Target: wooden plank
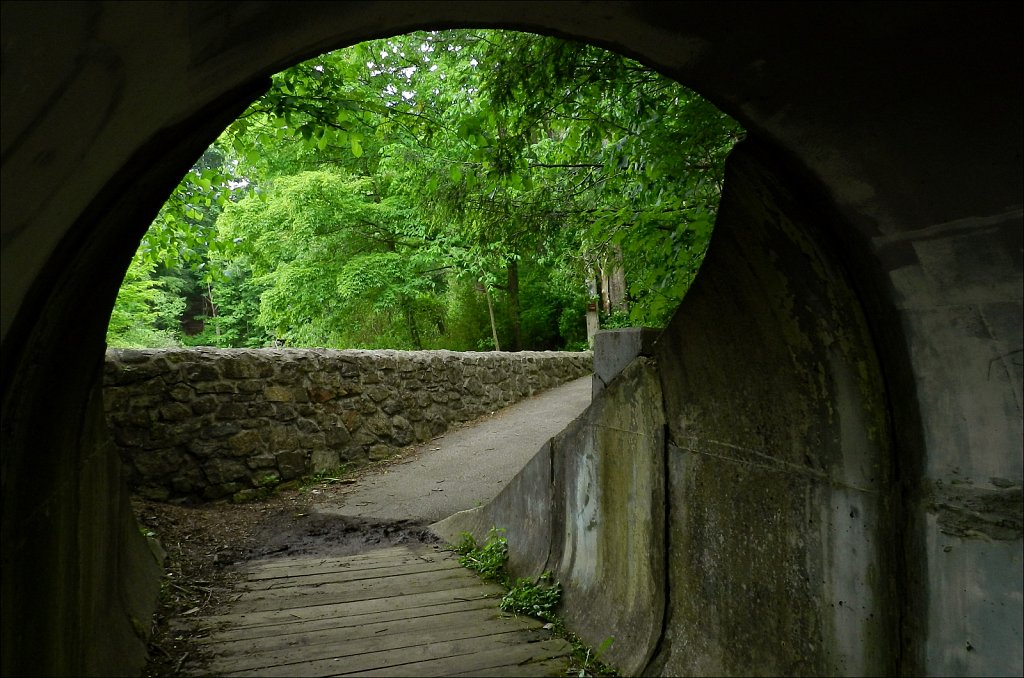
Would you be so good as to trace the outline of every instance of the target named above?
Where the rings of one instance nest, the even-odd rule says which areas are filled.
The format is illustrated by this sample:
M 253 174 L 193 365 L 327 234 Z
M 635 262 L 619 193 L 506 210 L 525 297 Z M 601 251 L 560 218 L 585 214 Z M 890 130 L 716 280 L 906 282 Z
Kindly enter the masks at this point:
M 541 628 L 542 624 L 534 619 L 502 617 L 495 599 L 505 591 L 499 586 L 482 582 L 477 576 L 458 565 L 456 556 L 449 551 L 401 546 L 344 558 L 299 557 L 252 563 L 240 571 L 247 580 L 236 583 L 239 598 L 228 606 L 229 613 L 201 619 L 210 626 L 211 636 L 201 642 L 214 657 L 204 672 L 222 675 L 299 676 L 360 675 L 424 676 L 429 675 L 503 675 L 526 676 L 563 675 L 572 646 Z
M 431 628 L 422 628 L 408 633 L 382 634 L 374 638 L 359 638 L 348 640 L 344 629 L 320 633 L 311 639 L 301 639 L 293 646 L 239 654 L 232 652 L 220 653 L 215 645 L 210 647 L 212 654 L 210 669 L 213 673 L 285 666 L 308 663 L 313 661 L 352 658 L 365 654 L 387 652 L 396 658 L 409 654 L 413 659 L 394 663 L 403 664 L 418 661 L 423 647 L 459 640 L 471 645 L 473 650 L 493 648 L 499 644 L 514 644 L 549 638 L 551 632 L 519 629 L 482 624 L 478 619 Z
M 323 584 L 368 579 L 380 579 L 408 574 L 444 570 L 460 570 L 462 566 L 446 561 L 430 561 L 416 560 L 408 563 L 377 563 L 375 567 L 355 570 L 335 569 L 327 571 L 307 571 L 303 572 L 285 571 L 270 577 L 252 578 L 236 584 L 234 588 L 241 591 L 254 591 L 286 588 L 296 586 L 318 586 Z
M 518 631 L 504 634 L 446 640 L 441 640 L 405 647 L 399 653 L 398 648 L 369 651 L 362 654 L 345 656 L 337 655 L 313 658 L 286 664 L 269 665 L 242 670 L 226 669 L 222 676 L 249 676 L 286 677 L 333 676 L 395 666 L 444 657 L 453 657 L 469 655 L 482 650 L 501 646 L 506 647 L 529 643 L 538 633 Z
M 439 629 L 467 626 L 471 626 L 483 632 L 492 629 L 494 633 L 528 629 L 541 627 L 539 623 L 531 624 L 524 619 L 504 618 L 496 607 L 491 607 L 409 617 L 354 626 L 350 625 L 335 626 L 314 630 L 303 628 L 266 637 L 231 640 L 225 639 L 219 635 L 207 640 L 205 644 L 210 651 L 220 656 L 237 655 L 242 656 L 255 655 L 285 651 L 301 646 L 306 647 L 327 643 L 334 643 L 338 652 L 358 640 L 372 639 L 376 642 L 385 637 L 425 633 L 429 634 Z
M 497 601 L 492 598 L 480 599 L 396 609 L 390 609 L 380 612 L 334 616 L 319 619 L 295 620 L 264 625 L 217 629 L 215 635 L 196 641 L 202 644 L 217 642 L 274 637 L 284 634 L 299 633 L 308 633 L 325 629 L 351 627 L 376 624 L 392 621 L 410 619 L 416 616 L 428 617 L 456 612 L 484 609 L 497 610 Z
M 467 586 L 419 593 L 411 593 L 395 598 L 375 598 L 335 603 L 326 603 L 303 608 L 281 609 L 212 615 L 203 619 L 205 623 L 216 626 L 224 624 L 234 628 L 253 627 L 266 625 L 372 613 L 454 603 L 487 600 L 495 601 L 495 597 L 503 592 L 499 586 L 482 584 L 478 581 Z
M 564 676 L 572 650 L 571 645 L 562 639 L 555 638 L 536 642 L 524 643 L 510 647 L 490 647 L 465 655 L 449 656 L 397 665 L 391 665 L 365 671 L 345 672 L 340 675 L 413 677 L 426 676 L 484 675 L 513 676 Z
M 524 678 L 531 677 L 539 678 L 548 677 L 562 677 L 573 674 L 568 672 L 568 667 L 570 663 L 570 653 L 549 659 L 543 660 L 532 659 L 524 663 L 487 668 L 474 669 L 464 672 L 445 674 L 449 676 L 486 677 L 520 677 Z
M 413 547 L 422 549 L 425 546 L 418 544 L 415 545 L 405 544 L 395 545 L 383 546 L 379 548 L 355 554 L 340 556 L 325 556 L 330 558 L 358 559 L 363 558 L 372 558 L 380 555 L 395 554 L 411 551 Z M 292 556 L 285 552 L 279 555 L 268 556 L 261 561 L 249 561 L 253 563 L 264 563 L 273 565 L 283 559 L 296 558 L 304 560 L 313 560 L 322 559 L 324 556 L 318 555 L 302 555 Z
M 295 574 L 309 574 L 366 570 L 389 566 L 406 565 L 425 562 L 450 562 L 454 566 L 458 566 L 458 559 L 442 554 L 408 554 L 398 555 L 354 562 L 341 559 L 321 559 L 314 562 L 300 562 L 291 567 L 252 567 L 240 572 L 245 580 L 271 579 L 284 576 L 291 576 Z
M 309 569 L 314 570 L 334 567 L 342 569 L 358 569 L 374 566 L 378 563 L 402 560 L 409 562 L 426 559 L 448 558 L 457 561 L 457 556 L 447 550 L 421 547 L 417 548 L 403 546 L 351 556 L 286 556 L 258 561 L 251 561 L 236 567 L 235 571 L 246 576 L 258 573 L 266 573 L 272 577 L 277 570 L 300 570 Z
M 391 597 L 470 586 L 480 580 L 471 572 L 446 570 L 435 573 L 427 573 L 385 579 L 363 580 L 333 584 L 326 584 L 316 587 L 292 587 L 286 589 L 241 593 L 236 601 L 229 603 L 228 611 L 234 613 L 292 609 L 310 606 Z M 491 592 L 496 588 L 500 591 L 500 587 L 491 587 Z

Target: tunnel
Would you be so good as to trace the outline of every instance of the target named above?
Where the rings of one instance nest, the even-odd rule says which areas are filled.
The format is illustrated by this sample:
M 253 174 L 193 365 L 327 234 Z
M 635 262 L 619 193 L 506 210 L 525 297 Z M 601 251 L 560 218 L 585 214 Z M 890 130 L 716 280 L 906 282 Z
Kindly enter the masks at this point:
M 759 674 L 1021 675 L 1022 669 L 1022 296 L 1022 53 L 1017 9 L 1001 3 L 422 2 L 338 3 L 102 2 L 2 3 L 2 641 L 3 675 L 139 675 L 160 574 L 131 513 L 120 467 L 104 426 L 101 389 L 105 328 L 121 279 L 146 228 L 176 184 L 211 141 L 267 87 L 270 74 L 324 51 L 413 30 L 470 27 L 508 28 L 585 41 L 629 56 L 696 90 L 741 123 L 749 135 L 731 154 L 715 234 L 701 273 L 665 332 L 615 386 L 658 438 L 662 456 L 650 466 L 650 527 L 663 535 L 646 573 L 655 579 L 633 667 L 650 675 Z M 586 578 L 567 546 L 558 557 L 567 572 Z M 642 532 L 607 536 L 615 544 L 647 544 Z M 586 508 L 562 496 L 565 516 Z

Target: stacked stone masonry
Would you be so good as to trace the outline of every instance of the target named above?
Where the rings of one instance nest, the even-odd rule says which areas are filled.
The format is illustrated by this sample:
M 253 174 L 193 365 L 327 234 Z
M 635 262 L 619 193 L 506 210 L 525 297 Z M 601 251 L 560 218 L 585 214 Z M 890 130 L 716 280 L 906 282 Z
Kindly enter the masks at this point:
M 247 349 L 176 349 L 168 350 L 108 350 L 104 376 L 104 402 L 108 425 L 128 470 L 130 486 L 141 495 L 158 500 L 212 500 L 230 496 L 247 497 L 264 487 L 346 465 L 352 469 L 393 455 L 401 449 L 443 434 L 451 425 L 471 420 L 593 371 L 591 352 L 467 353 L 438 351 Z

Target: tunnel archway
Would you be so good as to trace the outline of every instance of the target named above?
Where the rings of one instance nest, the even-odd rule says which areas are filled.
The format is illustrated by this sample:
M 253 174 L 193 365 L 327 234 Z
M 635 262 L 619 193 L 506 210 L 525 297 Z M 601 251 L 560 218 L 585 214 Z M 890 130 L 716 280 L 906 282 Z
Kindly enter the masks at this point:
M 98 396 L 105 315 L 141 230 L 194 158 L 259 91 L 267 74 L 324 50 L 419 28 L 486 26 L 549 33 L 592 42 L 646 62 L 705 95 L 748 128 L 767 180 L 751 196 L 777 186 L 816 207 L 821 231 L 806 235 L 827 242 L 865 315 L 889 397 L 896 484 L 899 577 L 900 643 L 886 662 L 909 673 L 987 673 L 1020 671 L 1021 616 L 1000 602 L 1019 595 L 1021 371 L 1019 361 L 1021 313 L 1021 54 L 1005 9 L 975 13 L 967 4 L 781 7 L 622 3 L 421 3 L 357 5 L 113 3 L 3 7 L 4 88 L 3 191 L 3 606 L 4 672 L 97 673 L 132 670 L 132 611 L 145 610 L 144 593 L 146 566 L 120 490 L 116 461 L 104 445 Z M 948 90 L 971 94 L 950 102 Z M 965 585 L 980 573 L 984 587 Z

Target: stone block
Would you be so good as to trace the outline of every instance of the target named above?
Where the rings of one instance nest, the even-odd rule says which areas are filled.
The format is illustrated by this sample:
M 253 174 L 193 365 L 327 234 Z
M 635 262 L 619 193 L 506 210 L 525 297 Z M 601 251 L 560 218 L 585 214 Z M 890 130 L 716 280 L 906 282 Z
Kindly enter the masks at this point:
M 274 417 L 277 422 L 287 422 L 293 420 L 298 416 L 298 412 L 295 406 L 289 403 L 278 402 L 273 404 L 274 412 Z
M 236 457 L 247 456 L 259 449 L 263 444 L 262 438 L 259 431 L 250 429 L 241 431 L 227 440 L 227 447 L 231 455 Z
M 351 432 L 361 425 L 363 418 L 359 412 L 354 410 L 348 410 L 341 414 L 341 420 L 347 430 Z
M 277 452 L 275 456 L 278 470 L 282 478 L 286 480 L 303 476 L 307 473 L 307 454 L 300 450 L 287 450 Z
M 248 416 L 248 407 L 246 403 L 231 402 L 221 404 L 217 410 L 216 415 L 219 419 L 240 419 Z
M 215 422 L 206 426 L 202 430 L 202 437 L 207 438 L 223 438 L 237 433 L 241 430 L 237 423 L 219 422 Z
M 412 443 L 415 438 L 415 434 L 409 421 L 403 417 L 397 415 L 392 418 L 391 422 L 393 430 L 392 439 L 397 447 L 403 447 Z
M 393 432 L 393 427 L 390 419 L 381 413 L 378 413 L 365 420 L 363 428 L 374 435 L 382 437 L 387 436 L 391 436 Z
M 132 456 L 133 465 L 143 479 L 150 482 L 173 473 L 181 466 L 183 459 L 182 453 L 175 449 L 157 449 L 155 450 L 138 450 Z
M 294 443 L 296 434 L 294 428 L 286 424 L 279 422 L 273 422 L 268 432 L 268 444 L 270 448 L 275 450 L 288 449 L 296 447 Z
M 244 479 L 248 477 L 248 470 L 244 464 L 239 461 L 220 458 L 214 458 L 205 462 L 202 467 L 208 481 L 213 485 L 220 485 Z
M 235 386 L 233 382 L 219 381 L 210 381 L 206 382 L 191 382 L 196 393 L 231 393 L 235 391 Z
M 340 465 L 340 457 L 338 451 L 334 449 L 324 448 L 313 448 L 310 458 L 310 472 L 313 473 L 336 470 Z
M 202 490 L 206 483 L 202 470 L 195 466 L 190 466 L 185 470 L 178 473 L 171 478 L 171 486 L 174 492 L 178 496 L 189 496 L 197 493 L 201 494 Z
M 277 459 L 274 453 L 264 451 L 249 457 L 246 461 L 246 465 L 252 469 L 259 469 L 276 468 L 277 463 Z
M 208 458 L 223 450 L 223 446 L 219 440 L 209 440 L 193 438 L 187 442 L 187 449 L 193 455 L 200 458 Z
M 156 421 L 158 414 L 156 410 L 146 408 L 126 413 L 121 420 L 124 425 L 143 427 L 150 427 Z
M 178 384 L 167 390 L 168 395 L 174 400 L 181 403 L 188 403 L 192 401 L 194 397 L 194 393 L 191 387 L 185 384 Z
M 252 394 L 261 393 L 264 388 L 264 383 L 260 380 L 241 380 L 236 383 L 236 388 L 239 393 Z
M 337 396 L 336 392 L 332 389 L 320 386 L 312 386 L 306 390 L 310 401 L 316 403 L 323 403 L 333 399 Z
M 366 393 L 372 401 L 379 404 L 391 396 L 391 390 L 384 386 L 379 385 L 366 389 Z
M 278 386 L 268 386 L 264 388 L 263 393 L 265 400 L 269 402 L 293 402 L 295 399 L 293 389 L 285 386 Z
M 233 379 L 251 379 L 258 376 L 258 371 L 256 366 L 250 360 L 243 358 L 238 358 L 222 361 L 221 368 L 224 378 Z
M 199 415 L 207 414 L 215 411 L 219 405 L 219 402 L 216 396 L 212 395 L 204 395 L 204 396 L 193 399 L 190 404 L 194 414 Z
M 325 437 L 322 431 L 318 431 L 313 433 L 301 433 L 294 436 L 295 446 L 305 449 L 311 449 L 317 447 L 322 447 L 326 445 Z
M 275 416 L 276 411 L 274 403 L 258 402 L 248 403 L 246 417 L 263 419 Z
M 371 446 L 370 446 L 368 454 L 371 461 L 377 461 L 385 459 L 389 457 L 394 453 L 394 449 L 390 446 L 385 444 L 376 444 Z
M 125 426 L 115 427 L 113 431 L 113 437 L 117 444 L 126 449 L 140 448 L 148 444 L 150 440 L 149 432 L 148 428 L 140 428 Z
M 416 442 L 420 442 L 421 443 L 430 440 L 433 436 L 433 428 L 430 422 L 420 420 L 413 423 L 412 426 Z
M 320 431 L 320 426 L 314 421 L 310 419 L 298 419 L 295 424 L 298 431 L 307 434 L 316 433 Z
M 324 439 L 326 444 L 331 447 L 337 447 L 347 444 L 351 439 L 351 435 L 345 426 L 340 422 L 324 430 Z
M 221 376 L 216 368 L 212 364 L 200 363 L 194 363 L 185 367 L 184 374 L 186 380 L 191 383 L 204 382 L 213 382 L 219 380 Z

